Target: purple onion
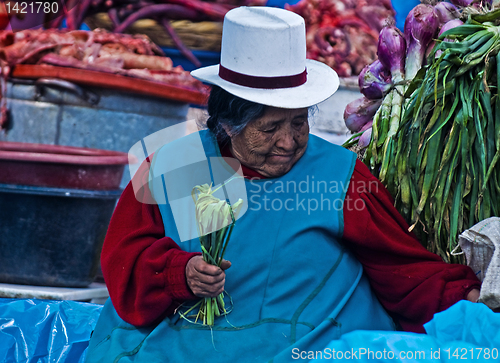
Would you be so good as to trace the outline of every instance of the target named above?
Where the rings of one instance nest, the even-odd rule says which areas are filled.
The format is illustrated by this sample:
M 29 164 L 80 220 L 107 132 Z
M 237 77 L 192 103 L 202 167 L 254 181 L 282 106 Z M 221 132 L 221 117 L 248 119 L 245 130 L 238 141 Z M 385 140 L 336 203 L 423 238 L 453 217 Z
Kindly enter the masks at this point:
M 459 19 L 453 19 L 443 25 L 440 30 L 438 36 L 439 37 L 448 30 L 452 29 L 459 26 L 463 25 L 463 22 Z M 436 41 L 431 41 L 427 48 L 425 57 L 424 61 L 424 65 L 426 64 L 425 60 L 426 61 L 432 53 L 436 45 Z M 434 55 L 434 58 L 439 58 L 442 54 L 442 50 L 437 49 Z M 442 41 L 453 41 L 446 38 Z
M 360 131 L 364 125 L 373 120 L 373 117 L 382 103 L 382 99 L 375 100 L 371 100 L 365 97 L 361 97 L 349 103 L 346 107 L 344 111 L 344 119 L 346 126 L 351 132 L 355 133 Z
M 406 66 L 405 70 L 407 79 L 413 79 L 416 74 L 423 64 L 425 58 L 425 54 L 428 46 L 435 36 L 438 30 L 439 24 L 439 19 L 435 11 L 433 6 L 425 4 L 419 4 L 410 11 L 406 18 L 404 28 L 404 34 L 407 46 L 408 47 L 406 55 Z
M 426 47 L 436 34 L 439 24 L 439 19 L 433 6 L 425 4 L 419 4 L 410 11 L 406 18 L 404 28 L 404 34 L 406 42 L 409 45 L 414 42 L 418 42 L 424 47 Z
M 392 76 L 392 80 L 397 82 L 404 79 L 405 57 L 406 53 L 406 43 L 403 35 L 397 27 L 391 25 L 384 28 L 380 31 L 377 52 L 378 58 L 384 67 L 390 70 Z
M 450 3 L 446 2 L 438 2 L 434 7 L 436 13 L 438 17 L 439 21 L 441 25 L 446 23 L 452 20 L 459 18 L 460 15 L 457 7 L 454 5 Z
M 360 73 L 358 77 L 358 83 L 360 91 L 363 95 L 369 99 L 379 99 L 384 97 L 386 93 L 390 90 L 392 84 L 390 75 L 389 71 L 385 68 L 379 60 L 375 60 L 374 62 L 364 67 Z
M 441 28 L 439 32 L 438 36 L 441 36 L 446 31 L 462 25 L 465 24 L 459 19 L 454 19 L 445 23 Z
M 372 125 L 370 125 L 370 126 L 366 128 L 361 136 L 359 137 L 358 142 L 358 146 L 362 148 L 366 148 L 370 143 L 372 134 Z
M 372 127 L 373 123 L 373 121 L 371 120 L 365 124 L 359 131 L 359 132 L 363 132 Z

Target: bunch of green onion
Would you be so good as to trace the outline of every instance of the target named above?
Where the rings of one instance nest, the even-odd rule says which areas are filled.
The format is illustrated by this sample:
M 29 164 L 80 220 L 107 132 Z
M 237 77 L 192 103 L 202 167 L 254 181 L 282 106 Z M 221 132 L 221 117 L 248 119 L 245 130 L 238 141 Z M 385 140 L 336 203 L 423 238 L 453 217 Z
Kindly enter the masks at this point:
M 197 224 L 203 259 L 208 263 L 220 267 L 222 261 L 235 224 L 236 218 L 242 207 L 243 201 L 240 199 L 231 206 L 227 201 L 218 199 L 213 195 L 219 188 L 212 190 L 212 185 L 204 184 L 193 187 L 192 197 L 195 204 Z M 223 292 L 217 296 L 204 298 L 185 312 L 180 315 L 187 318 L 191 312 L 198 308 L 198 312 L 194 316 L 195 324 L 199 321 L 204 325 L 212 326 L 216 317 L 227 314 L 231 311 L 226 309 Z
M 374 103 L 383 93 L 381 106 L 373 113 L 370 140 L 362 158 L 394 197 L 396 208 L 405 218 L 423 245 L 429 250 L 438 254 L 447 262 L 465 263 L 463 256 L 458 254 L 458 234 L 487 217 L 500 215 L 500 169 L 498 161 L 500 157 L 500 105 L 498 88 L 500 84 L 500 9 L 500 0 L 479 6 L 458 7 L 441 1 L 435 5 L 419 4 L 408 14 L 403 35 L 391 25 L 381 32 L 379 40 L 379 64 L 368 66 L 367 72 L 360 74 L 360 92 Z M 363 110 L 350 110 L 348 121 L 360 131 L 343 145 L 347 147 L 360 145 L 366 131 L 362 132 L 362 123 L 369 119 L 366 112 L 371 110 L 364 106 Z M 391 75 L 390 88 L 381 76 L 389 71 Z M 365 100 L 357 105 L 368 105 Z M 406 54 L 403 60 L 404 48 L 406 44 Z
M 458 236 L 462 231 L 487 218 L 500 215 L 500 169 L 497 165 L 500 157 L 500 104 L 498 88 L 500 84 L 500 26 L 493 25 L 495 21 L 500 22 L 500 10 L 483 14 L 471 15 L 465 24 L 446 31 L 441 35 L 434 50 L 430 55 L 429 63 L 414 79 L 407 92 L 409 99 L 399 133 L 399 144 L 393 161 L 396 166 L 403 164 L 401 172 L 408 176 L 408 183 L 404 184 L 394 177 L 392 183 L 397 207 L 411 224 L 420 239 L 428 249 L 439 254 L 445 261 L 465 263 L 463 256 L 454 254 L 457 247 Z

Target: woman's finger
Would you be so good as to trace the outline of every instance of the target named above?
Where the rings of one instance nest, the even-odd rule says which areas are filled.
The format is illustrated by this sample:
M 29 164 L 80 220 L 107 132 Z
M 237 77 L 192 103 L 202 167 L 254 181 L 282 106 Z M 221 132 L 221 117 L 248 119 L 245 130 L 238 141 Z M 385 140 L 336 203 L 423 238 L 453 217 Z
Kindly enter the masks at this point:
M 200 297 L 214 297 L 223 292 L 224 288 L 225 280 L 220 281 L 219 283 L 213 284 L 206 284 L 196 280 L 187 281 L 189 285 L 194 295 Z
M 221 268 L 206 263 L 201 256 L 196 256 L 189 260 L 186 266 L 186 277 L 188 285 L 194 295 L 201 297 L 214 297 L 223 292 L 224 291 L 225 275 Z
M 219 275 L 223 273 L 222 269 L 217 266 L 209 264 L 210 263 L 205 262 L 201 256 L 195 256 L 189 260 L 188 265 L 192 264 L 192 266 L 198 273 L 210 276 L 215 276 Z
M 224 291 L 224 285 L 225 281 L 224 280 L 216 284 L 210 285 L 201 283 L 194 281 L 193 282 L 193 286 L 192 288 L 193 294 L 199 297 L 214 297 L 218 295 Z
M 230 261 L 226 260 L 223 259 L 221 263 L 220 268 L 225 271 L 226 270 L 232 266 L 230 265 L 232 265 Z

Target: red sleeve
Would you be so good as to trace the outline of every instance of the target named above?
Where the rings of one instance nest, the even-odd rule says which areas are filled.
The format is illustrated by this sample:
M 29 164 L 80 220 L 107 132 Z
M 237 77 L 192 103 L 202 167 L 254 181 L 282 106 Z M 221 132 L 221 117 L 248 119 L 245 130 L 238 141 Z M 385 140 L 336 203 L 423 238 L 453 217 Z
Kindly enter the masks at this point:
M 110 297 L 119 316 L 128 323 L 138 326 L 145 326 L 156 322 L 171 314 L 178 305 L 186 300 L 196 298 L 188 288 L 185 275 L 185 267 L 189 259 L 197 254 L 183 252 L 171 238 L 166 237 L 160 212 L 157 205 L 140 202 L 152 199 L 147 187 L 141 190 L 137 198 L 131 183 L 129 183 L 119 200 L 110 222 L 101 255 L 101 262 L 103 275 L 109 291 Z M 146 162 L 134 176 L 134 182 L 140 180 L 147 180 L 149 170 Z
M 440 257 L 426 250 L 408 230 L 408 225 L 393 205 L 393 199 L 378 179 L 374 177 L 363 163 L 358 160 L 355 167 L 344 205 L 344 240 L 363 266 L 373 288 L 382 305 L 398 320 L 404 330 L 416 332 L 425 332 L 423 325 L 431 319 L 435 313 L 446 309 L 458 301 L 466 298 L 468 292 L 474 288 L 480 288 L 480 282 L 468 266 L 444 263 Z

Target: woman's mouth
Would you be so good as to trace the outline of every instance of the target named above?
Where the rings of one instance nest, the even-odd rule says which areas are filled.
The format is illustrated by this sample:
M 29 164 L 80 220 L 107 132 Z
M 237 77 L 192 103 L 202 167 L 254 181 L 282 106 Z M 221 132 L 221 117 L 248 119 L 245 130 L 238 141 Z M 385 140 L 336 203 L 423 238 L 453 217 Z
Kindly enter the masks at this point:
M 294 157 L 295 153 L 288 153 L 286 154 L 272 154 L 268 156 L 268 159 L 270 159 L 270 161 L 279 162 L 283 163 L 288 162 Z

